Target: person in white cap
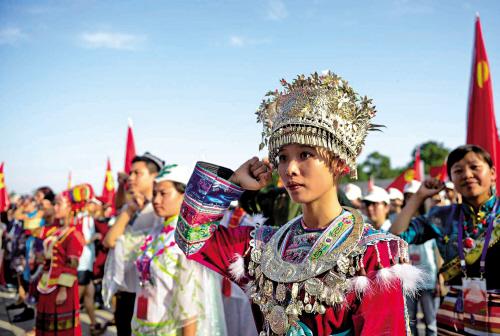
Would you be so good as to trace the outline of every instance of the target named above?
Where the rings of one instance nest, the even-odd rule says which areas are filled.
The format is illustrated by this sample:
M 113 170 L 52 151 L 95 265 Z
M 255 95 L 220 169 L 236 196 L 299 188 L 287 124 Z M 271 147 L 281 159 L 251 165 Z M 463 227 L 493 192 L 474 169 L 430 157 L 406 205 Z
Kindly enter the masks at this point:
M 113 265 L 113 270 L 107 266 L 112 277 L 104 277 L 103 288 L 108 288 L 107 296 L 116 292 L 116 309 L 114 315 L 118 336 L 131 336 L 131 322 L 133 315 L 137 284 L 137 279 L 133 265 L 135 254 L 141 241 L 151 229 L 156 216 L 152 205 L 153 189 L 154 180 L 164 165 L 164 161 L 146 151 L 143 155 L 135 156 L 132 162 L 130 174 L 127 178 L 128 192 L 127 202 L 122 208 L 115 222 L 103 239 L 103 245 L 110 249 L 107 260 L 107 264 Z M 117 201 L 121 196 L 120 187 L 117 196 Z M 121 206 L 116 201 L 117 208 Z
M 347 198 L 351 203 L 353 207 L 357 209 L 361 209 L 362 205 L 362 192 L 361 188 L 351 182 L 344 187 L 344 192 Z
M 445 183 L 445 188 L 444 190 L 446 194 L 446 198 L 453 204 L 457 204 L 461 203 L 461 196 L 455 189 L 454 183 L 451 181 L 449 181 Z
M 140 248 L 139 255 L 135 263 L 139 280 L 139 285 L 135 302 L 134 316 L 132 322 L 132 335 L 181 335 L 185 336 L 206 335 L 226 335 L 226 330 L 220 285 L 220 278 L 204 267 L 193 261 L 188 260 L 184 254 L 175 243 L 174 234 L 183 200 L 186 187 L 190 175 L 189 171 L 177 165 L 164 165 L 155 179 L 152 201 L 155 213 L 158 217 L 153 227 Z
M 391 224 L 390 220 L 388 218 L 389 212 L 389 208 L 390 200 L 389 195 L 386 190 L 378 186 L 374 186 L 370 192 L 363 198 L 363 202 L 366 208 L 367 217 L 374 228 L 380 230 L 387 232 L 390 228 Z
M 390 203 L 389 218 L 392 221 L 399 213 L 404 203 L 404 196 L 402 192 L 399 189 L 395 188 L 389 188 L 388 192 L 389 194 Z
M 446 194 L 447 193 L 443 190 L 436 194 L 434 195 L 428 199 L 429 205 L 429 209 L 435 206 L 446 206 L 451 204 L 451 202 L 447 199 Z

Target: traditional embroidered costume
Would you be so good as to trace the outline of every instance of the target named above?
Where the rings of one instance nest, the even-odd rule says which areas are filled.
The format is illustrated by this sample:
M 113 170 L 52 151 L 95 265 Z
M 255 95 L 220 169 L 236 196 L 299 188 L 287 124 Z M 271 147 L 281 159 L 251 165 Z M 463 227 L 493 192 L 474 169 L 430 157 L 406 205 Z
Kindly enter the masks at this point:
M 444 262 L 440 272 L 451 289 L 441 305 L 437 315 L 438 333 L 442 335 L 485 334 L 500 334 L 500 273 L 495 269 L 500 255 L 500 228 L 498 224 L 500 220 L 500 210 L 497 203 L 499 202 L 497 196 L 493 196 L 476 211 L 471 205 L 463 204 L 432 208 L 428 214 L 412 219 L 406 232 L 399 236 L 411 244 L 421 244 L 431 239 L 436 239 L 436 243 Z M 464 275 L 469 278 L 486 278 L 487 292 L 487 311 L 482 314 L 478 314 L 473 317 L 464 310 L 462 287 L 462 279 Z M 484 249 L 486 238 L 490 235 L 488 247 Z M 463 252 L 463 259 L 460 254 L 460 248 Z M 463 244 L 458 244 L 461 239 Z
M 157 217 L 152 230 L 146 237 L 140 249 L 140 254 L 135 263 L 139 281 L 132 324 L 132 334 L 139 336 L 174 336 L 180 334 L 181 328 L 196 322 L 197 335 L 203 335 L 226 336 L 226 330 L 221 297 L 220 279 L 218 275 L 195 262 L 187 259 L 175 242 L 174 233 L 178 218 L 178 214 L 165 219 Z M 190 176 L 176 165 L 166 165 L 159 173 L 155 180 L 156 184 L 165 181 L 173 181 L 185 184 Z
M 301 215 L 279 228 L 266 226 L 227 228 L 218 225 L 231 201 L 237 200 L 244 190 L 228 181 L 233 172 L 228 169 L 205 163 L 198 163 L 188 184 L 176 232 L 176 240 L 182 250 L 191 258 L 234 280 L 240 287 L 245 287 L 253 303 L 258 306 L 257 325 L 263 335 L 408 335 L 409 331 L 403 292 L 413 293 L 422 275 L 408 263 L 407 244 L 396 236 L 376 230 L 364 223 L 360 214 L 355 209 L 347 208 L 324 229 L 312 230 L 305 227 Z M 361 149 L 368 130 L 376 126 L 369 123 L 375 112 L 369 99 L 359 97 L 345 81 L 329 72 L 323 76 L 315 74 L 307 78 L 300 76 L 292 85 L 282 81 L 286 89 L 284 93 L 270 92 L 272 98 L 264 101 L 257 113 L 264 126 L 262 147 L 268 144 L 270 160 L 274 162 L 280 147 L 292 143 L 326 148 L 349 167 L 352 177 L 356 174 L 356 158 Z
M 225 329 L 221 298 L 220 279 L 211 274 L 212 272 L 193 261 L 188 260 L 175 243 L 174 232 L 178 216 L 173 216 L 160 225 L 156 225 L 156 233 L 148 235 L 141 249 L 143 253 L 136 261 L 137 270 L 140 281 L 140 287 L 137 292 L 132 331 L 133 335 L 144 336 L 148 335 L 176 336 L 181 328 L 193 322 L 197 323 L 197 335 L 225 335 Z
M 86 242 L 81 231 L 81 219 L 78 215 L 85 205 L 87 200 L 93 197 L 93 188 L 88 184 L 82 184 L 62 193 L 61 197 L 65 198 L 71 205 L 71 222 L 65 226 L 59 219 L 54 225 L 43 227 L 40 237 L 43 241 L 43 246 L 45 261 L 43 268 L 43 273 L 38 283 L 37 288 L 40 294 L 37 305 L 36 336 L 49 336 L 53 335 L 66 336 L 77 336 L 82 334 L 79 312 L 80 308 L 78 290 L 77 271 L 78 261 L 82 254 Z M 56 300 L 60 286 L 66 287 L 67 293 L 67 299 L 61 304 L 57 304 Z
M 45 261 L 43 274 L 38 284 L 37 288 L 40 293 L 37 306 L 36 325 L 36 335 L 41 335 L 45 336 L 54 335 L 81 335 L 81 329 L 79 313 L 80 307 L 78 297 L 77 271 L 76 264 L 72 265 L 70 259 L 78 260 L 81 255 L 85 242 L 81 233 L 77 230 L 75 226 L 63 226 L 54 225 L 42 228 L 41 238 L 43 241 Z M 63 304 L 59 305 L 55 304 L 59 286 L 67 287 L 67 299 Z

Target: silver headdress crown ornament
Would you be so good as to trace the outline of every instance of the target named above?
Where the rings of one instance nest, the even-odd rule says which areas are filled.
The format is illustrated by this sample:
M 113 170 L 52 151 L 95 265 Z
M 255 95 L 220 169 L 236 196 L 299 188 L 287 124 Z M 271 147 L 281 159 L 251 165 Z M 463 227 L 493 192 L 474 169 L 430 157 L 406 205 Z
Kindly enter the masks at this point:
M 257 121 L 263 124 L 262 139 L 259 150 L 263 149 L 267 144 L 269 151 L 269 159 L 275 164 L 279 149 L 285 145 L 295 143 L 323 147 L 345 162 L 352 178 L 357 178 L 356 159 L 362 150 L 368 131 L 380 130 L 381 125 L 372 124 L 371 120 L 375 115 L 376 111 L 371 99 L 358 95 L 344 79 L 329 71 L 321 75 L 314 73 L 308 77 L 300 75 L 291 83 L 281 80 L 284 89 L 281 93 L 277 90 L 268 92 L 257 111 Z

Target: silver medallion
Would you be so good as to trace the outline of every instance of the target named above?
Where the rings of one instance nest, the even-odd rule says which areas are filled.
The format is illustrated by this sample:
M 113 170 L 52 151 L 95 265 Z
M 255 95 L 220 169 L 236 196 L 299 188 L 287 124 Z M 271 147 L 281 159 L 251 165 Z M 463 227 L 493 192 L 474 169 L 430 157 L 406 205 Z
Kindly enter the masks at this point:
M 267 316 L 268 321 L 272 331 L 278 335 L 284 335 L 288 329 L 289 325 L 288 322 L 288 318 L 283 307 L 277 305 L 272 308 L 270 312 Z

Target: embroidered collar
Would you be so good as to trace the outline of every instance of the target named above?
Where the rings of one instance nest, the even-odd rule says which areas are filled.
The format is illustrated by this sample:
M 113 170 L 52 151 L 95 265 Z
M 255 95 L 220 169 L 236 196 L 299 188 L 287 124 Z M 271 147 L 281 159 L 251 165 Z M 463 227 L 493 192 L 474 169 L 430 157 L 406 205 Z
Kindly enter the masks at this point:
M 291 228 L 295 225 L 300 225 L 300 217 L 290 221 L 278 230 L 267 244 L 263 248 L 261 259 L 261 265 L 262 273 L 269 279 L 282 283 L 300 282 L 317 276 L 333 268 L 336 264 L 340 257 L 349 255 L 357 246 L 362 234 L 364 225 L 363 220 L 358 211 L 345 207 L 346 211 L 335 219 L 321 235 L 312 247 L 308 256 L 301 262 L 297 264 L 288 262 L 283 260 L 281 246 L 287 239 L 283 239 L 290 234 Z M 256 249 L 254 253 L 261 253 Z
M 136 265 L 138 272 L 141 285 L 145 285 L 149 283 L 153 284 L 150 272 L 150 265 L 153 259 L 163 254 L 166 250 L 175 245 L 175 242 L 171 241 L 168 244 L 167 234 L 174 231 L 178 216 L 177 215 L 167 218 L 163 223 L 163 227 L 160 233 L 156 236 L 154 233 L 147 236 L 141 250 L 143 253 L 136 261 Z
M 494 206 L 497 199 L 496 195 L 492 195 L 486 202 L 481 205 L 477 211 L 476 211 L 472 205 L 465 203 L 463 203 L 462 208 L 463 208 L 465 217 L 468 218 L 474 217 L 477 219 L 481 219 L 483 218 L 492 211 Z

